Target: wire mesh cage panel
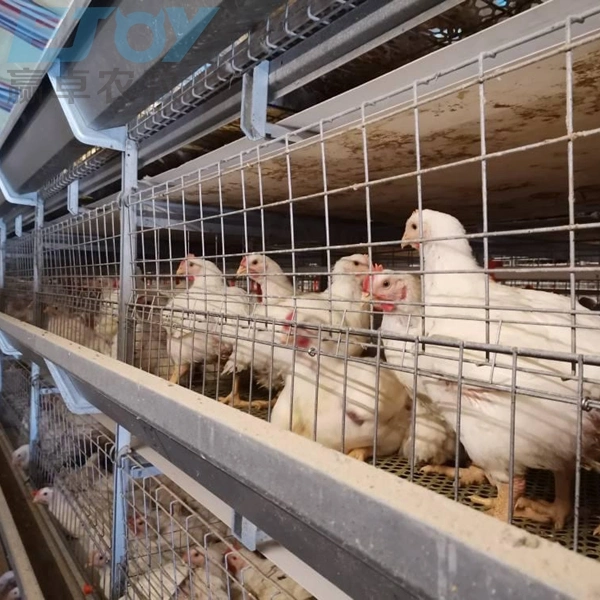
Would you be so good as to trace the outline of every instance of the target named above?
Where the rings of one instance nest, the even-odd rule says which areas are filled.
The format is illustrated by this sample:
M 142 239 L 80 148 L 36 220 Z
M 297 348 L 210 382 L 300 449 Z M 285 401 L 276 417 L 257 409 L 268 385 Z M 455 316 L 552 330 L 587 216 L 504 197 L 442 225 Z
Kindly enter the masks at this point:
M 14 237 L 6 240 L 5 263 L 5 274 L 4 287 L 1 292 L 2 309 L 9 315 L 33 324 L 34 316 L 34 296 L 33 291 L 34 269 L 34 234 L 28 234 L 21 237 Z
M 600 120 L 594 104 L 598 96 L 589 74 L 600 67 L 599 11 L 574 18 L 439 73 L 431 73 L 377 99 L 133 195 L 138 227 L 130 240 L 137 245 L 136 268 L 156 281 L 150 300 L 147 285 L 137 288 L 133 308 L 135 319 L 145 319 L 160 345 L 143 344 L 169 372 L 160 375 L 328 446 L 415 481 L 597 558 L 599 545 L 593 535 L 598 519 L 599 361 L 593 357 L 600 341 L 598 316 L 577 301 L 584 290 L 596 289 L 598 276 L 597 211 L 600 182 L 594 159 Z M 553 283 L 555 293 L 521 289 L 530 278 Z M 545 35 L 555 36 L 544 45 L 531 46 Z
M 23 447 L 27 447 L 29 439 L 31 377 L 31 370 L 26 364 L 19 360 L 2 357 L 2 374 L 0 422 L 15 451 Z M 28 458 L 28 451 L 23 451 L 23 464 Z M 21 459 L 15 456 L 16 463 L 21 464 Z
M 209 598 L 226 600 L 236 598 L 306 600 L 313 597 L 260 554 L 247 551 L 233 537 L 230 529 L 165 475 L 149 476 L 144 475 L 146 464 L 132 456 L 129 472 L 142 475 L 128 477 L 123 500 L 127 503 L 128 525 L 126 532 L 127 561 L 120 575 L 126 583 L 125 598 L 138 599 L 163 598 L 200 599 Z
M 116 339 L 118 328 L 118 298 L 120 279 L 119 265 L 120 245 L 120 217 L 117 203 L 112 203 L 73 218 L 50 225 L 41 230 L 40 236 L 44 256 L 40 297 L 44 316 L 43 326 L 49 331 L 104 354 L 116 357 L 117 349 Z
M 113 498 L 114 445 L 111 433 L 91 417 L 75 415 L 68 411 L 59 393 L 50 392 L 40 394 L 38 425 L 38 435 L 34 445 L 34 453 L 29 470 L 32 483 L 36 488 L 33 501 L 47 510 L 67 543 L 67 547 L 88 584 L 98 598 L 108 598 L 108 580 L 106 567 L 110 562 Z

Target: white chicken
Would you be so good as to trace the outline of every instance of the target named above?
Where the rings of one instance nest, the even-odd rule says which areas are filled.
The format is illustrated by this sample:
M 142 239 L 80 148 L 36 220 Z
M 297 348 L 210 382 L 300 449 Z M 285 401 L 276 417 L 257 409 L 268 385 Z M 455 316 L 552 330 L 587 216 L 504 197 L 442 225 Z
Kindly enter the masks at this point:
M 394 370 L 395 374 L 410 391 L 413 398 L 413 407 L 416 412 L 415 464 L 425 464 L 420 471 L 426 473 L 439 473 L 454 478 L 455 469 L 443 464 L 455 458 L 456 438 L 454 431 L 437 409 L 430 399 L 422 394 L 422 389 L 414 401 L 414 360 L 413 343 L 391 338 L 394 336 L 420 336 L 422 323 L 421 290 L 420 279 L 414 275 L 397 273 L 388 269 L 381 269 L 377 266 L 373 269 L 378 272 L 364 280 L 364 291 L 372 297 L 374 309 L 384 312 L 380 329 L 387 362 L 404 370 Z M 474 466 L 459 469 L 459 482 L 465 485 L 485 482 L 486 479 L 481 470 Z M 410 431 L 402 447 L 402 454 L 406 459 L 412 460 L 412 431 Z
M 305 316 L 313 315 L 319 320 L 333 327 L 346 327 L 352 330 L 368 329 L 369 323 L 368 303 L 362 299 L 362 281 L 370 269 L 370 263 L 367 255 L 356 254 L 338 259 L 331 274 L 331 286 L 323 292 L 303 294 L 299 297 L 288 297 L 274 302 L 265 296 L 264 314 L 257 304 L 256 319 L 260 316 L 261 320 L 251 321 L 251 326 L 243 337 L 237 340 L 232 353 L 223 370 L 223 374 L 244 371 L 251 363 L 259 384 L 265 387 L 281 387 L 289 367 L 287 360 L 281 362 L 276 358 L 273 348 L 283 330 L 283 322 L 292 310 L 301 310 Z M 361 335 L 349 334 L 347 349 L 345 336 L 341 333 L 338 352 L 355 356 L 362 354 L 362 344 L 367 340 Z M 282 286 L 278 285 L 276 289 L 282 290 Z
M 410 398 L 405 388 L 389 369 L 377 368 L 376 364 L 348 361 L 337 355 L 337 340 L 325 329 L 318 330 L 319 326 L 327 328 L 328 323 L 319 320 L 315 314 L 305 315 L 304 311 L 297 311 L 296 316 L 299 326 L 283 334 L 281 342 L 285 344 L 288 338 L 295 341 L 296 349 L 278 347 L 274 349 L 277 359 L 290 366 L 284 387 L 272 412 L 271 423 L 281 429 L 288 429 L 300 435 L 313 439 L 327 447 L 340 451 L 360 460 L 366 460 L 373 456 L 376 443 L 377 455 L 389 455 L 397 452 L 404 440 L 410 423 Z M 312 330 L 305 328 L 312 325 Z
M 52 487 L 44 487 L 34 493 L 33 502 L 39 504 L 46 505 L 52 515 L 69 535 L 74 538 L 78 538 L 84 535 L 84 529 L 82 525 L 80 517 L 60 490 Z
M 98 350 L 116 359 L 117 357 L 117 338 L 119 323 L 119 288 L 120 280 L 116 277 L 102 277 L 97 280 L 97 284 L 101 290 L 101 295 L 97 314 L 94 325 L 94 332 L 98 338 Z
M 14 467 L 21 469 L 25 471 L 28 469 L 30 457 L 30 449 L 28 444 L 24 444 L 15 450 L 12 454 L 12 463 Z
M 293 287 L 279 265 L 271 258 L 258 254 L 251 254 L 242 258 L 236 276 L 246 275 L 260 287 L 260 301 L 255 304 L 252 310 L 252 318 L 261 320 L 248 322 L 252 327 L 240 329 L 241 339 L 236 340 L 234 354 L 230 359 L 229 367 L 225 368 L 224 372 L 233 374 L 232 390 L 228 396 L 219 398 L 221 402 L 238 407 L 248 406 L 250 403 L 240 398 L 238 373 L 252 365 L 254 376 L 260 386 L 266 388 L 281 387 L 283 379 L 280 373 L 274 372 L 272 362 L 258 351 L 255 353 L 256 344 L 260 344 L 272 335 L 275 325 L 261 319 L 281 319 L 288 309 L 283 308 L 278 310 L 278 306 L 294 295 Z M 269 401 L 253 400 L 252 405 L 256 408 L 268 407 Z
M 314 597 L 286 574 L 278 567 L 258 553 L 252 553 L 244 548 L 240 548 L 226 555 L 227 566 L 228 570 L 243 587 L 259 600 L 268 600 L 290 596 L 296 600 L 310 600 Z
M 292 283 L 276 261 L 265 255 L 254 253 L 243 257 L 236 273 L 237 277 L 246 275 L 259 286 L 259 300 L 257 304 L 262 305 L 265 309 L 265 316 L 268 317 L 268 307 L 293 296 L 294 290 Z
M 209 363 L 218 360 L 219 356 L 230 352 L 231 346 L 230 336 L 235 335 L 235 317 L 247 317 L 249 313 L 249 296 L 238 287 L 226 287 L 223 274 L 215 264 L 190 254 L 180 264 L 177 270 L 177 275 L 185 275 L 191 285 L 173 297 L 164 308 L 162 314 L 162 322 L 167 334 L 168 351 L 172 362 L 175 366 L 169 379 L 173 383 L 178 383 L 181 377 L 187 373 L 192 364 L 203 361 Z
M 183 597 L 195 600 L 229 600 L 230 596 L 228 592 L 230 584 L 228 580 L 229 576 L 225 567 L 224 558 L 230 550 L 228 545 L 223 542 L 211 543 L 207 551 L 199 546 L 194 546 L 183 553 L 182 559 L 191 569 L 189 576 L 182 586 Z
M 464 349 L 461 362 L 459 347 L 434 347 L 435 359 L 429 351 L 419 356 L 419 367 L 429 372 L 440 374 L 446 379 L 422 376 L 423 389 L 453 427 L 457 412 L 458 368 L 462 365 L 462 381 L 460 438 L 468 454 L 499 490 L 496 499 L 472 497 L 473 501 L 487 507 L 492 516 L 507 520 L 511 503 L 514 507 L 514 514 L 541 522 L 553 522 L 556 528 L 562 528 L 573 507 L 572 489 L 576 452 L 578 406 L 574 403 L 546 399 L 550 396 L 561 399 L 578 398 L 578 376 L 571 375 L 571 363 L 511 355 L 510 348 L 524 348 L 565 353 L 571 351 L 571 308 L 569 299 L 552 293 L 509 287 L 489 280 L 489 342 L 509 347 L 509 354 L 491 352 L 488 359 L 484 351 Z M 487 277 L 475 261 L 462 224 L 450 215 L 430 210 L 422 210 L 423 229 L 420 233 L 419 215 L 416 210 L 406 223 L 402 246 L 411 245 L 424 253 L 425 333 L 429 338 L 440 338 L 456 342 L 486 343 L 485 285 Z M 526 468 L 546 469 L 555 474 L 555 501 L 551 503 L 524 498 Z M 580 308 L 577 315 L 576 352 L 594 355 L 600 345 L 597 316 Z M 595 459 L 600 451 L 600 412 L 595 409 L 582 414 L 583 458 Z M 582 395 L 597 398 L 600 394 L 600 368 L 585 365 Z M 511 438 L 511 389 L 515 396 L 513 498 L 509 498 L 509 474 Z

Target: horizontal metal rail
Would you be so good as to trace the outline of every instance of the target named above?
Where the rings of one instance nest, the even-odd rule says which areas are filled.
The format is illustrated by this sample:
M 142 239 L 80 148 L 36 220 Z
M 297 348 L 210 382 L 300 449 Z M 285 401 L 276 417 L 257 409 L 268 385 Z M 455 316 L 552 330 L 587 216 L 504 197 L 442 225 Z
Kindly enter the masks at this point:
M 393 477 L 287 432 L 274 430 L 269 424 L 231 409 L 209 399 L 1 314 L 0 328 L 27 357 L 45 357 L 69 372 L 87 399 L 244 516 L 354 598 L 456 598 L 467 599 L 525 597 L 532 599 L 593 597 L 599 566 L 587 559 L 459 505 L 432 492 Z
M 44 600 L 44 596 L 38 582 L 22 541 L 5 496 L 0 487 L 0 535 L 3 545 L 7 552 L 12 567 L 15 573 L 18 582 L 22 597 L 28 600 Z

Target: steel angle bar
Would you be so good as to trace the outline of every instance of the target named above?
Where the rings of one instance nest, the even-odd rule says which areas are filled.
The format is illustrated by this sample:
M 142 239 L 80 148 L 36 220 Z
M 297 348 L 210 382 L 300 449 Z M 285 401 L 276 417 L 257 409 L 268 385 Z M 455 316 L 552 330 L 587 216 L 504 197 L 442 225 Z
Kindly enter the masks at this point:
M 236 510 L 352 597 L 382 600 L 404 598 L 454 598 L 469 599 L 526 597 L 530 600 L 593 596 L 599 565 L 564 548 L 500 522 L 421 487 L 399 479 L 325 448 L 188 390 L 80 347 L 74 355 L 60 338 L 0 314 L 0 328 L 30 349 L 68 370 L 89 399 L 105 413 Z

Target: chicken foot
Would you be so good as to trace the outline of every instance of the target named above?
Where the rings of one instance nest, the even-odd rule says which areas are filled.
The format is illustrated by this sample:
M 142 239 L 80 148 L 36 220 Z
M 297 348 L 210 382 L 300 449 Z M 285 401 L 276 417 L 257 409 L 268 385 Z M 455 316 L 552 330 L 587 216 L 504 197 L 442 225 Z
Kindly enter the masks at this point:
M 468 497 L 473 503 L 485 507 L 487 514 L 503 521 L 509 522 L 509 509 L 511 501 L 508 482 L 496 484 L 498 494 L 496 498 L 485 498 L 475 495 Z M 514 481 L 512 502 L 514 507 L 513 516 L 526 519 L 541 523 L 548 523 L 552 521 L 551 517 L 541 514 L 535 510 L 527 506 L 523 507 L 518 505 L 519 501 L 524 493 L 525 489 L 525 477 L 514 477 Z
M 269 404 L 269 401 L 259 400 L 255 400 L 249 401 L 243 400 L 239 394 L 239 379 L 238 375 L 234 373 L 233 377 L 232 390 L 226 397 L 219 397 L 219 402 L 229 405 L 235 408 L 245 408 L 249 406 L 258 409 L 268 408 Z
M 356 448 L 346 453 L 350 457 L 354 458 L 360 461 L 365 462 L 373 456 L 373 447 Z
M 459 484 L 465 486 L 487 483 L 488 479 L 482 469 L 474 465 L 472 465 L 467 468 L 458 468 L 459 478 Z M 454 467 L 439 465 L 426 465 L 420 469 L 420 472 L 427 474 L 441 474 L 451 479 L 455 479 L 456 473 L 456 468 Z
M 557 530 L 563 529 L 567 518 L 571 515 L 573 507 L 572 489 L 573 479 L 573 473 L 569 472 L 554 472 L 555 486 L 555 498 L 554 502 L 550 502 L 543 500 L 521 497 L 517 502 L 517 508 L 526 508 L 534 511 L 549 518 Z

